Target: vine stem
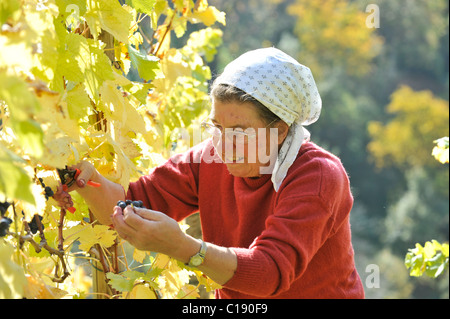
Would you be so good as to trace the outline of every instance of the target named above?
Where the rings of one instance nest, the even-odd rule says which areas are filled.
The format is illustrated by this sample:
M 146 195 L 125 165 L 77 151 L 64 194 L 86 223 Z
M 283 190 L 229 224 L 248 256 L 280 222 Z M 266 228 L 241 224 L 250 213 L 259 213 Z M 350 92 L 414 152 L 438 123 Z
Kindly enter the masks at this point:
M 156 51 L 156 52 L 152 55 L 157 56 L 158 53 L 163 44 L 165 39 L 167 35 L 171 30 L 172 24 L 175 16 L 175 12 L 174 12 L 164 34 L 160 41 Z
M 64 240 L 63 235 L 63 231 L 64 219 L 66 214 L 66 210 L 63 208 L 62 207 L 60 214 L 60 218 L 58 226 L 58 237 L 59 241 L 58 248 L 60 251 L 64 252 L 64 248 L 63 244 Z M 39 220 L 39 224 L 37 225 L 41 225 Z M 36 219 L 36 216 L 35 217 Z
M 63 275 L 59 276 L 58 272 L 59 268 L 59 264 L 57 262 L 55 269 L 55 274 L 53 279 L 52 277 L 52 282 L 60 283 L 64 282 L 66 278 L 70 275 L 67 265 L 64 259 L 65 251 L 59 247 L 62 247 L 63 243 L 62 235 L 59 239 L 58 249 L 53 248 L 49 245 L 45 236 L 41 222 L 37 214 L 34 217 L 34 218 L 38 227 L 39 233 L 41 240 L 39 244 L 34 240 L 31 230 L 27 221 L 23 221 L 24 227 L 27 235 L 22 235 L 15 233 L 7 232 L 16 238 L 19 242 L 20 246 L 22 246 L 24 242 L 29 242 L 33 247 L 37 253 L 41 252 L 43 248 L 48 251 L 52 255 L 56 255 L 61 263 Z M 60 217 L 61 225 L 65 217 Z M 62 234 L 62 226 L 57 226 Z

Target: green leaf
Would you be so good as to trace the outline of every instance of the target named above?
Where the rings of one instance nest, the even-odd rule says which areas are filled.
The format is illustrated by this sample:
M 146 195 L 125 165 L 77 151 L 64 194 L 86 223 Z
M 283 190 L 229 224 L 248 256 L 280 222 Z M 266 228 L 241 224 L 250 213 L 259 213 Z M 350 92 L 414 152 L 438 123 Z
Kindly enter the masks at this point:
M 78 15 L 77 19 L 85 14 L 87 9 L 86 0 L 56 0 L 55 2 L 59 9 L 59 13 L 66 17 L 72 14 L 73 15 Z
M 207 62 L 211 62 L 214 58 L 217 53 L 217 47 L 222 44 L 222 32 L 220 29 L 206 28 L 199 31 L 191 33 L 191 34 L 187 43 L 187 47 L 194 52 L 204 56 Z
M 43 141 L 44 137 L 44 134 L 39 124 L 35 121 L 31 119 L 21 121 L 12 121 L 12 127 L 18 139 L 18 141 L 22 148 L 28 152 L 32 155 L 38 158 L 42 157 L 44 150 L 44 145 Z
M 15 263 L 12 259 L 15 250 L 13 246 L 2 240 L 0 240 L 0 299 L 23 298 L 23 291 L 27 281 L 22 267 Z
M 31 190 L 32 181 L 31 180 L 24 169 L 17 164 L 24 161 L 0 144 L 0 192 L 7 198 L 21 200 L 23 200 L 32 204 L 35 204 L 35 200 Z
M 145 55 L 136 50 L 132 46 L 128 45 L 127 47 L 132 65 L 136 68 L 138 72 L 140 77 L 146 81 L 150 81 L 162 77 L 159 61 L 161 60 L 155 56 Z
M 106 276 L 109 280 L 109 285 L 114 289 L 120 291 L 131 291 L 133 287 L 135 281 L 131 281 L 127 278 L 121 275 L 110 272 L 106 274 Z
M 20 15 L 20 2 L 16 0 L 3 0 L 0 4 L 0 26 L 2 26 L 8 19 L 17 20 Z
M 13 117 L 17 120 L 24 120 L 28 119 L 31 115 L 35 114 L 40 108 L 40 104 L 34 95 L 29 90 L 27 83 L 22 79 L 16 76 L 8 75 L 4 73 L 0 73 L 0 99 L 4 100 L 9 108 L 12 117 Z
M 405 265 L 410 271 L 410 276 L 420 277 L 424 274 L 432 278 L 435 278 L 442 274 L 448 267 L 448 244 L 440 244 L 436 239 L 425 243 L 423 247 L 417 243 L 415 248 L 409 250 L 405 257 Z
M 153 88 L 153 85 L 150 83 L 144 83 L 132 82 L 132 85 L 127 87 L 126 88 L 130 94 L 131 94 L 141 103 L 145 105 L 148 102 L 146 101 L 148 94 L 149 90 Z
M 95 39 L 96 39 L 101 28 L 102 29 L 113 35 L 115 39 L 126 44 L 128 43 L 129 30 L 131 26 L 133 18 L 131 13 L 123 8 L 117 0 L 91 0 L 88 1 L 89 9 L 86 13 L 85 16 L 87 22 Z
M 21 147 L 32 156 L 41 157 L 43 153 L 43 134 L 42 130 L 37 122 L 33 120 L 33 116 L 40 108 L 39 102 L 29 89 L 27 84 L 21 78 L 14 76 L 7 76 L 0 73 L 0 100 L 4 100 L 10 112 L 10 125 L 14 132 Z
M 94 40 L 84 38 L 83 36 L 75 34 L 67 34 L 67 59 L 61 67 L 63 68 L 60 72 L 64 75 L 71 75 L 66 77 L 69 80 L 78 81 L 82 81 L 90 98 L 96 102 L 98 101 L 99 95 L 99 90 L 105 80 L 110 80 L 114 79 L 113 72 L 110 61 L 103 51 Z M 75 62 L 76 66 L 73 66 L 73 59 Z
M 150 16 L 152 14 L 155 7 L 156 0 L 127 0 L 126 3 L 136 9 L 136 11 L 146 14 Z
M 67 93 L 67 105 L 70 118 L 75 119 L 79 119 L 83 117 L 87 114 L 90 107 L 90 103 L 91 101 L 85 90 L 83 85 L 79 84 Z
M 136 279 L 140 278 L 145 274 L 135 271 L 126 271 L 119 274 L 115 274 L 110 272 L 106 274 L 106 277 L 110 280 L 109 283 L 111 287 L 119 291 L 131 291 L 133 288 Z
M 448 258 L 449 256 L 449 244 L 447 243 L 443 244 L 442 245 L 442 252 L 444 256 Z

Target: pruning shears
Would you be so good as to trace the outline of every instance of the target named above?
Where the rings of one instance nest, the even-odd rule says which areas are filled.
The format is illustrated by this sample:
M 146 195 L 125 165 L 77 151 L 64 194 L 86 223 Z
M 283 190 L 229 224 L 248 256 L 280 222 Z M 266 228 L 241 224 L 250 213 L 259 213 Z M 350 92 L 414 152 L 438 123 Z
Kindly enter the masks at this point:
M 57 169 L 58 174 L 60 178 L 62 185 L 63 191 L 67 191 L 69 187 L 71 187 L 76 181 L 81 172 L 79 169 L 69 169 L 67 166 L 63 169 Z M 101 185 L 102 184 L 89 180 L 87 184 L 93 187 L 100 187 Z M 71 207 L 67 209 L 72 213 L 73 213 L 77 210 L 73 207 Z

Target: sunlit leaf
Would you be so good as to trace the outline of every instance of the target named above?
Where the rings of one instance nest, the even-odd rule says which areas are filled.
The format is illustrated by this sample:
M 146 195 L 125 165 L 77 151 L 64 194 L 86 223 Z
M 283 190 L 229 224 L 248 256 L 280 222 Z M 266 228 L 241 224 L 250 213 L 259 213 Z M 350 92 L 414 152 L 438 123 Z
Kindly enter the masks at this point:
M 131 13 L 123 8 L 118 1 L 104 0 L 90 0 L 88 3 L 89 8 L 85 15 L 87 22 L 96 38 L 102 29 L 110 33 L 118 40 L 124 43 L 128 43 L 129 29 L 132 23 L 132 17 Z
M 118 235 L 107 226 L 103 225 L 95 225 L 93 226 L 77 226 L 84 228 L 78 233 L 80 244 L 80 249 L 87 251 L 95 244 L 99 244 L 104 247 L 107 248 L 113 245 L 117 236 Z
M 140 76 L 146 81 L 150 81 L 162 77 L 161 70 L 160 72 L 159 58 L 152 56 L 143 54 L 138 51 L 131 46 L 127 46 L 128 50 L 132 64 L 138 71 Z
M 0 194 L 7 198 L 22 200 L 34 204 L 35 200 L 31 190 L 31 180 L 25 170 L 20 166 L 22 161 L 18 156 L 11 152 L 0 144 Z
M 24 273 L 23 268 L 17 264 L 12 260 L 12 256 L 14 253 L 14 247 L 13 247 L 4 241 L 0 239 L 0 299 L 12 299 L 10 298 L 18 299 L 22 298 L 23 294 L 23 289 L 27 282 Z
M 129 4 L 139 12 L 149 15 L 150 15 L 154 12 L 154 8 L 156 1 L 157 0 L 127 0 L 126 2 Z

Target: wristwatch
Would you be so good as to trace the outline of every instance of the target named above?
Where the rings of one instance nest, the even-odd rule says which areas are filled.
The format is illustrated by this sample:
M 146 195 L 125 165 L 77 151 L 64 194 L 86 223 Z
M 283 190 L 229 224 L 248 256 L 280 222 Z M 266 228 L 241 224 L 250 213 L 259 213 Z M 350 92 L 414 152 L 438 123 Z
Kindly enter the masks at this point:
M 206 243 L 203 241 L 201 241 L 201 248 L 199 252 L 191 257 L 188 264 L 187 265 L 191 267 L 197 267 L 201 265 L 204 261 L 206 253 L 207 247 Z

